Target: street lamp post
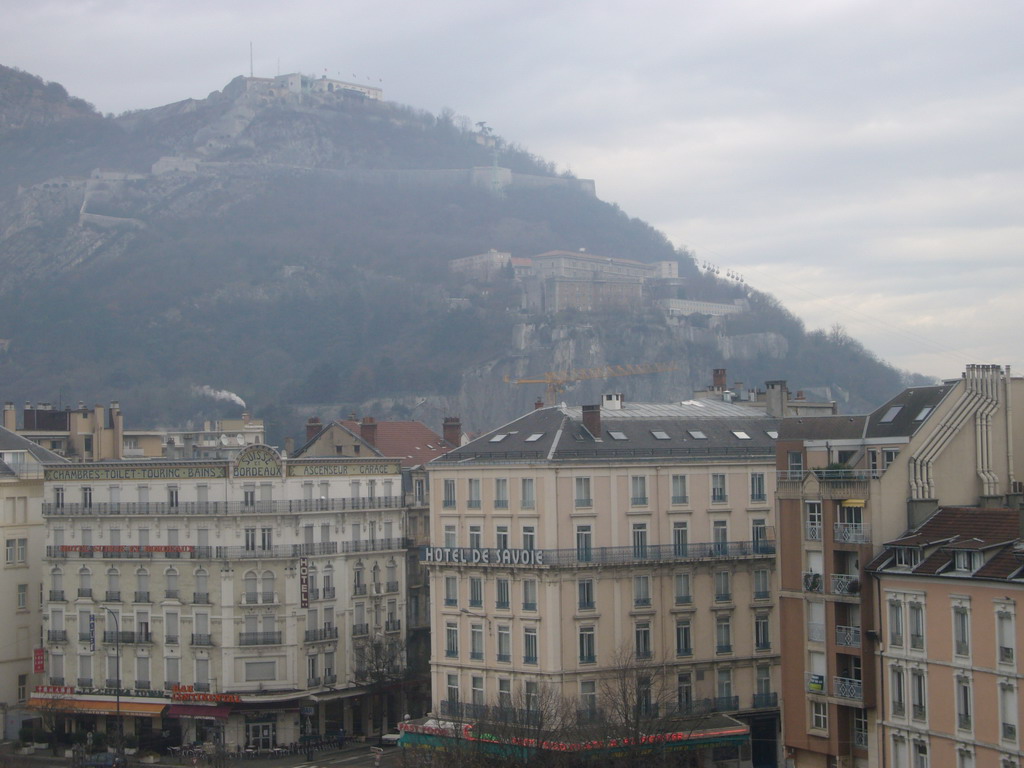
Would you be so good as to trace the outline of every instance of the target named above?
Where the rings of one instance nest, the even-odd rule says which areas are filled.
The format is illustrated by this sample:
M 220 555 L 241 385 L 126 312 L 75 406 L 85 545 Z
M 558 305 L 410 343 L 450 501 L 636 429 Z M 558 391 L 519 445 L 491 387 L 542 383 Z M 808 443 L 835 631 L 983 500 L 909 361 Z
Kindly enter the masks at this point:
M 119 764 L 123 764 L 124 756 L 123 720 L 121 714 L 120 698 L 121 682 L 121 655 L 119 622 L 117 614 L 109 608 L 104 608 L 114 620 L 115 632 L 115 649 L 116 659 L 115 666 L 116 684 L 115 691 L 117 730 L 117 742 L 115 748 Z

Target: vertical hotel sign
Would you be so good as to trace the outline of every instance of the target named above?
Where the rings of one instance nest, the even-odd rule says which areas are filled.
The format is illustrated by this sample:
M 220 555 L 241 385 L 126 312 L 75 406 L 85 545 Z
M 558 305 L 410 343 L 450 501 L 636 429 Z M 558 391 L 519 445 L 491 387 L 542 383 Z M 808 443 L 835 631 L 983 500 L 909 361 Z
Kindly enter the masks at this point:
M 34 650 L 34 673 L 41 673 L 45 671 L 44 653 L 44 649 L 38 648 Z
M 300 594 L 300 608 L 309 608 L 309 584 L 308 580 L 309 568 L 309 562 L 307 557 L 300 557 L 299 562 Z

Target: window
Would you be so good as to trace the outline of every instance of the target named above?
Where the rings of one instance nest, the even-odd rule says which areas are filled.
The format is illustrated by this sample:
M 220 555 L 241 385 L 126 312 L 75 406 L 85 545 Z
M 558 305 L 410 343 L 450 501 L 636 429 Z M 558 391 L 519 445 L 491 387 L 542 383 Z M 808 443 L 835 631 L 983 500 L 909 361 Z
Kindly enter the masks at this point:
M 1016 743 L 1017 739 L 1017 715 L 1016 690 L 1012 682 L 1004 681 L 999 684 L 1001 727 L 1001 736 L 1004 741 Z
M 976 570 L 981 564 L 981 553 L 970 550 L 957 550 L 954 554 L 954 566 L 957 571 L 970 573 Z
M 1006 610 L 998 610 L 996 616 L 996 629 L 998 649 L 998 661 L 1003 664 L 1012 664 L 1014 661 L 1014 617 L 1012 613 Z
M 243 489 L 243 507 L 250 508 L 255 507 L 255 489 L 251 488 L 247 489 Z
M 453 524 L 446 524 L 444 527 L 444 546 L 447 548 L 453 548 L 457 546 L 457 539 L 456 526 Z
M 688 434 L 694 439 L 698 440 L 707 439 L 706 435 L 703 431 L 697 430 L 688 430 Z
M 898 666 L 892 666 L 890 676 L 891 707 L 893 716 L 903 716 L 905 713 L 905 692 L 904 688 L 905 682 L 904 670 Z
M 457 658 L 459 654 L 458 643 L 458 628 L 456 622 L 448 622 L 446 625 L 446 657 L 451 658 Z
M 471 509 L 477 509 L 481 508 L 481 482 L 479 478 L 470 478 L 468 481 L 468 493 L 467 506 Z
M 712 502 L 719 503 L 723 503 L 727 501 L 727 497 L 726 474 L 712 473 Z
M 919 650 L 924 648 L 925 637 L 924 606 L 919 603 L 909 603 L 910 648 Z
M 691 574 L 687 572 L 685 573 L 677 573 L 675 576 L 675 603 L 678 605 L 684 605 L 692 603 L 691 582 Z
M 889 643 L 893 646 L 903 646 L 903 638 L 904 634 L 903 627 L 903 611 L 902 604 L 896 600 L 889 603 L 888 615 L 889 621 Z
M 525 709 L 529 711 L 537 709 L 539 696 L 539 684 L 535 681 L 526 681 L 524 684 L 524 697 Z
M 447 701 L 454 703 L 459 702 L 459 691 L 458 674 L 447 674 Z
M 483 580 L 479 577 L 470 577 L 470 597 L 469 601 L 470 607 L 482 607 L 483 603 Z
M 457 577 L 449 575 L 445 577 L 445 597 L 444 604 L 447 606 L 457 606 L 458 602 L 457 587 Z
M 534 579 L 523 579 L 523 609 L 533 611 L 537 610 L 537 581 Z
M 730 571 L 715 571 L 715 600 L 718 602 L 729 602 L 732 598 L 731 594 Z
M 508 480 L 505 478 L 497 478 L 495 481 L 495 496 L 494 507 L 497 509 L 507 509 L 509 500 L 508 493 Z
M 893 421 L 902 409 L 903 405 L 897 405 L 889 408 L 880 420 L 880 423 L 889 423 Z
M 650 622 L 638 622 L 635 626 L 635 654 L 637 659 L 650 659 L 652 654 Z
M 510 606 L 510 584 L 508 578 L 498 578 L 496 581 L 496 609 L 508 609 Z
M 505 550 L 509 549 L 509 530 L 507 525 L 500 525 L 496 527 L 496 548 L 500 550 Z
M 809 501 L 805 503 L 805 539 L 811 541 L 820 541 L 822 538 L 822 505 L 820 501 Z
M 970 631 L 969 614 L 967 608 L 962 606 L 958 606 L 953 609 L 954 647 L 955 654 L 961 656 L 966 656 L 970 655 Z
M 651 606 L 650 577 L 647 575 L 639 575 L 634 577 L 634 606 L 639 607 L 647 607 Z
M 6 562 L 8 565 L 22 563 L 26 563 L 27 543 L 27 538 L 13 538 L 6 540 Z
M 579 628 L 578 642 L 579 640 L 579 659 L 580 663 L 596 663 L 595 638 L 594 626 L 585 626 Z
M 575 507 L 588 507 L 592 506 L 590 479 L 589 477 L 577 477 L 575 480 Z
M 731 618 L 727 615 L 719 615 L 716 619 L 716 647 L 717 653 L 731 653 L 732 649 L 731 640 Z
M 633 554 L 634 558 L 642 559 L 646 559 L 648 555 L 647 532 L 647 527 L 646 523 L 632 523 L 632 534 Z
M 538 648 L 537 631 L 536 627 L 530 626 L 524 628 L 524 663 L 529 664 L 538 664 Z
M 716 677 L 716 695 L 720 702 L 726 705 L 730 709 L 729 702 L 723 701 L 732 698 L 732 670 L 727 668 L 725 669 L 718 669 Z
M 789 451 L 787 454 L 787 459 L 788 479 L 793 480 L 800 480 L 803 476 L 803 454 L 799 451 Z
M 673 524 L 673 552 L 676 557 L 687 557 L 689 553 L 688 544 L 688 523 L 685 521 L 675 521 Z
M 449 478 L 444 480 L 443 485 L 443 501 L 442 505 L 444 509 L 454 509 L 456 506 L 456 486 L 455 479 Z
M 179 489 L 175 486 L 170 486 L 168 489 L 168 508 L 179 508 Z
M 964 677 L 958 677 L 956 681 L 956 701 L 958 721 L 958 727 L 962 730 L 970 730 L 972 726 L 972 708 L 971 685 L 970 678 Z
M 507 708 L 511 706 L 512 702 L 511 691 L 511 680 L 507 678 L 499 678 L 498 683 L 498 701 L 499 707 Z
M 636 506 L 645 506 L 648 504 L 647 489 L 647 478 L 644 476 L 631 476 L 631 505 Z
M 756 518 L 751 521 L 752 549 L 755 554 L 769 554 L 773 552 L 768 540 L 768 530 L 766 520 L 762 518 Z
M 511 634 L 509 625 L 499 625 L 497 629 L 497 660 L 500 662 L 511 662 Z
M 28 584 L 17 584 L 17 610 L 27 610 L 28 606 Z
M 578 525 L 576 528 L 576 547 L 577 559 L 582 562 L 591 562 L 593 555 L 592 550 L 593 538 L 591 525 Z
M 484 657 L 484 636 L 482 624 L 474 624 L 470 626 L 471 636 L 471 659 L 476 660 L 482 660 Z
M 765 473 L 752 473 L 750 477 L 750 498 L 752 502 L 762 502 L 766 500 L 766 494 Z
M 728 522 L 724 520 L 717 520 L 713 522 L 712 531 L 712 535 L 714 547 L 714 554 L 719 555 L 727 555 L 729 550 L 728 543 Z
M 927 713 L 926 678 L 923 670 L 915 669 L 911 669 L 911 686 L 912 702 L 913 708 L 912 712 L 914 720 L 925 720 Z
M 482 549 L 482 529 L 480 525 L 469 525 L 469 547 L 472 549 Z
M 55 487 L 54 490 L 54 506 L 59 509 L 64 507 L 65 503 L 65 492 L 63 487 Z
M 533 478 L 521 478 L 521 501 L 520 505 L 522 509 L 533 509 L 535 506 L 535 490 Z
M 580 686 L 580 706 L 581 714 L 591 720 L 597 716 L 597 694 L 595 681 L 581 681 Z
M 672 504 L 688 504 L 687 479 L 686 475 L 673 475 L 671 480 L 672 486 Z
M 19 674 L 17 681 L 17 700 L 20 702 L 24 702 L 27 698 L 27 690 L 28 674 Z
M 484 678 L 481 676 L 473 676 L 471 679 L 471 698 L 472 704 L 479 707 L 484 705 L 485 700 L 484 685 Z
M 256 528 L 244 528 L 244 547 L 245 551 L 255 551 L 256 547 Z
M 903 567 L 912 567 L 916 566 L 920 563 L 921 555 L 921 550 L 917 547 L 896 547 L 894 550 L 894 559 L 895 565 Z
M 827 731 L 828 727 L 828 706 L 826 702 L 811 701 L 811 727 L 816 730 Z
M 688 656 L 692 655 L 692 642 L 691 621 L 687 619 L 677 621 L 676 626 L 676 656 Z
M 268 551 L 272 550 L 272 527 L 262 527 L 260 530 L 260 549 L 263 551 Z
M 578 606 L 580 610 L 589 610 L 595 608 L 594 593 L 594 583 L 592 579 L 583 579 L 578 582 Z
M 928 747 L 926 743 L 922 741 L 915 741 L 913 745 L 913 768 L 928 768 L 929 764 L 928 759 Z
M 681 713 L 685 714 L 691 706 L 693 701 L 693 686 L 691 673 L 681 673 L 677 675 L 677 706 Z
M 764 613 L 755 615 L 755 622 L 754 626 L 755 632 L 755 646 L 756 650 L 770 650 L 771 644 L 769 626 L 769 615 Z
M 770 572 L 766 569 L 758 569 L 753 572 L 754 595 L 753 596 L 755 600 L 769 599 L 770 595 Z
M 534 550 L 535 548 L 536 538 L 535 527 L 531 525 L 529 526 L 523 526 L 522 531 L 522 548 L 526 550 Z
M 92 502 L 93 496 L 91 487 L 82 487 L 81 491 L 82 501 L 82 508 L 88 509 L 92 507 Z
M 895 460 L 899 452 L 897 449 L 885 449 L 882 451 L 883 459 L 883 470 L 887 469 Z

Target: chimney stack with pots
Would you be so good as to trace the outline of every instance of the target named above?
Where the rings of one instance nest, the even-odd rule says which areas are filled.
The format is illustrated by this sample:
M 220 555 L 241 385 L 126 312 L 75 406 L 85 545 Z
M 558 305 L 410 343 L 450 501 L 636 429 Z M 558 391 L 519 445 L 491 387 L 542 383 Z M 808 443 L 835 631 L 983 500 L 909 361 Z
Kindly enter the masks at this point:
M 371 446 L 376 446 L 377 430 L 377 423 L 373 417 L 365 416 L 360 423 L 360 437 Z
M 601 435 L 601 405 L 582 405 L 582 418 L 584 426 L 594 438 L 600 439 Z
M 462 430 L 460 417 L 456 416 L 451 416 L 443 418 L 443 438 L 446 442 L 455 447 L 460 447 L 462 440 Z
M 713 370 L 713 382 L 712 389 L 715 391 L 722 391 L 726 390 L 727 372 L 725 368 L 717 368 Z
M 314 438 L 322 430 L 322 424 L 320 420 L 317 416 L 312 416 L 307 420 L 306 427 L 306 441 L 308 442 Z

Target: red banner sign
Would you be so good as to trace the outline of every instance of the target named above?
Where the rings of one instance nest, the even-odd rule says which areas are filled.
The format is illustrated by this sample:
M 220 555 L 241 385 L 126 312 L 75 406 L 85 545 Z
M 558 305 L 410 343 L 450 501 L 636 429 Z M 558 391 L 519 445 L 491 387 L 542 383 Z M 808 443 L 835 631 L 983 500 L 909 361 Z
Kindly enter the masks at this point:
M 94 552 L 117 553 L 149 552 L 156 553 L 174 553 L 193 552 L 195 547 L 191 545 L 60 545 L 59 552 Z
M 34 662 L 34 673 L 41 673 L 45 671 L 45 662 L 44 649 L 38 648 L 34 650 L 33 658 Z

